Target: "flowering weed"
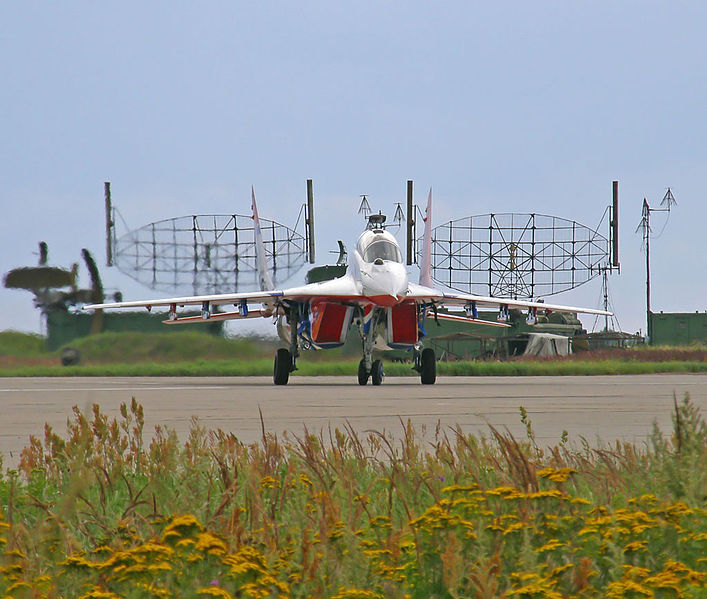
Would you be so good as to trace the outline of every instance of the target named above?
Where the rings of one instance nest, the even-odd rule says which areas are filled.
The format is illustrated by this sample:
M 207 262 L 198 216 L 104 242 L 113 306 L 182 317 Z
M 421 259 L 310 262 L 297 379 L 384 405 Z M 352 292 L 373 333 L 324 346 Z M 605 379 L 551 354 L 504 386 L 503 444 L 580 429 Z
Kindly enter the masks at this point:
M 688 398 L 675 405 L 674 432 L 668 439 L 656 429 L 647 447 L 628 445 L 575 449 L 566 441 L 547 450 L 537 447 L 527 420 L 528 440 L 518 440 L 493 428 L 488 439 L 438 427 L 432 445 L 424 444 L 408 422 L 400 444 L 377 431 L 362 437 L 351 428 L 279 439 L 263 430 L 261 443 L 246 446 L 228 432 L 206 430 L 194 419 L 188 439 L 180 443 L 173 431 L 159 426 L 148 446 L 143 443 L 143 411 L 135 401 L 121 407 L 119 419 L 110 420 L 96 406 L 87 414 L 75 409 L 65 437 L 46 427 L 43 439 L 31 438 L 17 469 L 0 475 L 0 595 L 10 597 L 220 597 L 330 597 L 334 598 L 431 597 L 704 597 L 707 581 L 707 426 Z

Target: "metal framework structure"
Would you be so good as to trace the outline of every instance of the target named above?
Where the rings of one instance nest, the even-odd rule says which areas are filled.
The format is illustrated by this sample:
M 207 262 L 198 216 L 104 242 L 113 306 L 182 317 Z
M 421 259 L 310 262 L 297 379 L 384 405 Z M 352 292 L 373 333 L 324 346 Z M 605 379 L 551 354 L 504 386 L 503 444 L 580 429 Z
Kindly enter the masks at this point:
M 149 224 L 128 233 L 113 242 L 112 252 L 113 262 L 120 271 L 152 289 L 168 292 L 181 293 L 189 290 L 193 295 L 255 290 L 259 287 L 255 252 L 253 219 L 249 216 L 232 214 L 228 215 L 196 215 L 167 219 Z M 296 231 L 274 221 L 261 218 L 261 226 L 269 265 L 276 285 L 285 281 L 295 274 L 305 263 L 308 253 L 307 239 Z
M 553 295 L 576 287 L 599 275 L 601 266 L 606 264 L 609 258 L 609 240 L 596 230 L 571 220 L 540 214 L 507 213 L 497 214 L 493 213 L 466 217 L 440 225 L 432 231 L 432 276 L 439 283 L 460 291 L 498 297 L 525 298 Z

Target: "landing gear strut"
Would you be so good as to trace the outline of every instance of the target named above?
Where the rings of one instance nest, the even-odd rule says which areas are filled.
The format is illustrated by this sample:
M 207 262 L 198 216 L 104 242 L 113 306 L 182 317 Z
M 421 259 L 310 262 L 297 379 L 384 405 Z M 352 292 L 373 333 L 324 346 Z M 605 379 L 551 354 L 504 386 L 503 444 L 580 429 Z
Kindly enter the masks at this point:
M 373 361 L 372 356 L 377 333 L 376 331 L 378 323 L 385 313 L 379 308 L 374 308 L 367 323 L 361 326 L 361 333 L 363 344 L 363 357 L 359 363 L 358 374 L 358 381 L 361 386 L 366 385 L 370 376 L 372 384 L 376 386 L 381 385 L 384 378 L 383 365 L 381 360 L 377 360 Z
M 298 328 L 300 317 L 299 304 L 293 303 L 288 310 L 288 319 L 290 326 L 290 349 L 282 348 L 278 349 L 274 361 L 273 380 L 275 385 L 284 385 L 288 384 L 290 372 L 296 370 L 296 360 L 299 355 L 298 332 Z

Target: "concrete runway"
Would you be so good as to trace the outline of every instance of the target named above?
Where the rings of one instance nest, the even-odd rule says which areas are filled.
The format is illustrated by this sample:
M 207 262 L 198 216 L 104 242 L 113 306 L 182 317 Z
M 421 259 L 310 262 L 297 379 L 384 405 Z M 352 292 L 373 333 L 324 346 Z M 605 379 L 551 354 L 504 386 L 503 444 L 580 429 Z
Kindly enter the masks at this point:
M 4 454 L 5 467 L 15 465 L 31 434 L 42 438 L 45 421 L 63 436 L 74 404 L 84 409 L 97 402 L 108 415 L 117 415 L 120 404 L 134 397 L 145 407 L 145 434 L 150 435 L 157 423 L 175 429 L 183 441 L 186 437 L 192 416 L 197 416 L 204 427 L 232 432 L 246 444 L 260 439 L 260 407 L 267 431 L 279 434 L 286 431 L 301 435 L 305 426 L 313 433 L 350 423 L 358 432 L 373 429 L 399 435 L 402 430 L 401 422 L 410 419 L 420 433 L 426 428 L 426 438 L 432 438 L 438 421 L 445 427 L 459 424 L 465 432 L 488 432 L 487 422 L 497 427 L 507 426 L 515 436 L 524 437 L 526 428 L 520 423 L 519 406 L 525 406 L 540 446 L 557 444 L 564 429 L 568 431 L 571 442 L 579 446 L 581 434 L 591 445 L 617 440 L 644 442 L 655 419 L 666 434 L 672 431 L 673 392 L 681 401 L 685 391 L 707 415 L 707 374 L 661 374 L 657 375 L 574 377 L 440 377 L 435 386 L 422 386 L 417 378 L 387 378 L 381 387 L 359 387 L 354 377 L 292 377 L 287 387 L 274 387 L 270 377 L 236 378 L 0 378 L 0 453 Z

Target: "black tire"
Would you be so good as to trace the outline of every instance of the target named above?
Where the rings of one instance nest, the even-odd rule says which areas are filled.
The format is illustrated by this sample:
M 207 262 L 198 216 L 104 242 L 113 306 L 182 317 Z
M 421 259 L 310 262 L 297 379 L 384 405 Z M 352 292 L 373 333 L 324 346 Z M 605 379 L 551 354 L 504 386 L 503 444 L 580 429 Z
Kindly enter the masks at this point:
M 275 385 L 285 385 L 288 383 L 292 360 L 289 350 L 282 348 L 277 350 L 274 362 L 274 369 L 273 380 Z
M 367 384 L 369 376 L 369 374 L 365 366 L 365 361 L 362 359 L 359 364 L 358 371 L 358 383 L 363 386 Z
M 434 349 L 430 348 L 426 348 L 422 350 L 421 357 L 421 367 L 420 371 L 422 384 L 434 384 L 436 380 L 436 358 Z
M 382 384 L 384 376 L 382 360 L 375 360 L 372 364 L 371 374 L 371 378 L 372 384 L 377 386 Z

